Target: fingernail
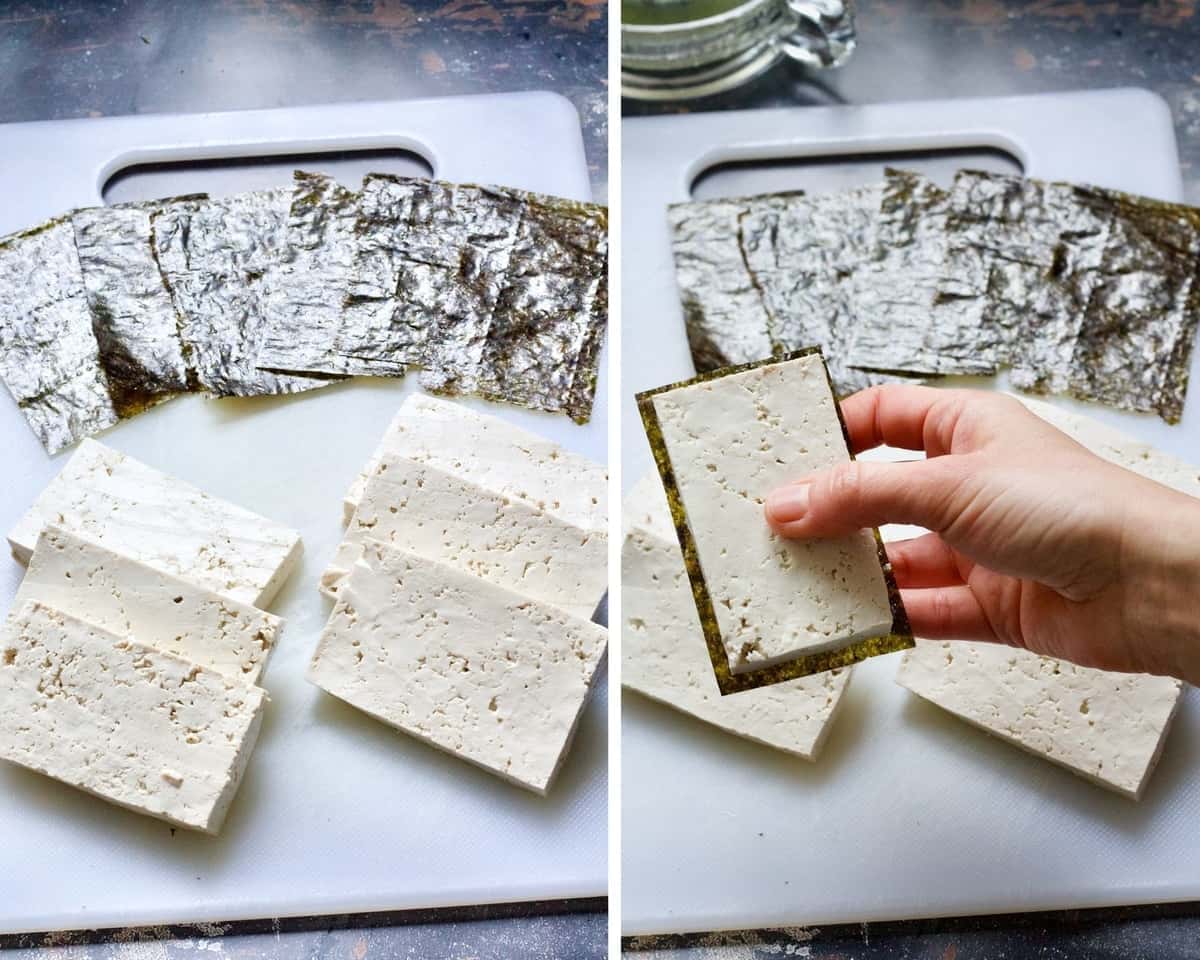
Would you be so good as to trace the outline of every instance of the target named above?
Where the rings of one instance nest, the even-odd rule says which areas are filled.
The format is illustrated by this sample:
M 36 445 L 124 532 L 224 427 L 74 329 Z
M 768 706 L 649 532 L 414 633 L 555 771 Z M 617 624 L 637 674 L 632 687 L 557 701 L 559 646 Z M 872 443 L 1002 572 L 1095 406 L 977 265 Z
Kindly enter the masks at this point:
M 801 520 L 807 514 L 809 503 L 810 483 L 804 482 L 790 485 L 776 489 L 769 494 L 766 501 L 766 510 L 769 517 L 777 523 L 787 523 Z

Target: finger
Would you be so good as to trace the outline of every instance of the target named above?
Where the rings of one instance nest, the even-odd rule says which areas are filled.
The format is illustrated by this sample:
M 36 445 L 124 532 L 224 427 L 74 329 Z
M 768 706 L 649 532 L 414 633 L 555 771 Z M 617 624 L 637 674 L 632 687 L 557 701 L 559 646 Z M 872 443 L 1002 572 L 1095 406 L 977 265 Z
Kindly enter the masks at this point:
M 886 384 L 862 390 L 841 402 L 841 409 L 850 439 L 852 450 L 856 453 L 882 445 L 911 450 L 926 450 L 927 433 L 936 412 L 957 414 L 963 401 L 963 391 L 949 391 L 914 385 Z
M 901 598 L 914 635 L 926 639 L 974 640 L 995 642 L 999 640 L 978 600 L 970 587 L 963 585 L 901 591 Z
M 901 588 L 926 588 L 959 585 L 964 583 L 963 573 L 959 569 L 957 556 L 938 534 L 931 533 L 915 538 L 886 544 L 886 550 L 897 584 Z
M 968 493 L 966 489 L 968 458 L 954 456 L 900 463 L 852 461 L 772 491 L 766 498 L 765 511 L 768 522 L 779 535 L 788 538 L 834 537 L 846 535 L 856 530 L 891 523 L 910 523 L 935 531 L 946 528 L 957 514 Z

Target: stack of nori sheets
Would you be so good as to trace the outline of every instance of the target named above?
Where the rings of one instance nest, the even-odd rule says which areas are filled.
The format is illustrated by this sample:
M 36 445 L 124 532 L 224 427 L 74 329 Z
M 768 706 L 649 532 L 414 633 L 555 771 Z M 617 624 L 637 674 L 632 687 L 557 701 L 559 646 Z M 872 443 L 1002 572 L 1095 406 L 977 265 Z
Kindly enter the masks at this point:
M 1062 394 L 1179 421 L 1200 307 L 1200 210 L 1090 187 L 961 170 L 948 190 L 910 172 L 889 170 L 883 184 L 817 197 L 796 193 L 680 204 L 670 209 L 677 274 L 694 359 L 700 372 L 814 345 L 826 351 L 835 385 L 842 394 L 885 380 L 992 374 L 1008 368 L 1013 386 L 1032 392 Z
M 318 388 L 348 375 L 401 375 L 414 366 L 427 388 L 450 394 L 472 394 L 588 420 L 594 399 L 598 356 L 607 321 L 607 216 L 602 207 L 512 190 L 370 174 L 357 193 L 324 176 L 297 171 L 293 186 L 213 200 L 201 195 L 80 210 L 0 240 L 0 374 L 36 434 L 51 454 L 168 398 L 188 392 L 241 397 L 290 393 Z

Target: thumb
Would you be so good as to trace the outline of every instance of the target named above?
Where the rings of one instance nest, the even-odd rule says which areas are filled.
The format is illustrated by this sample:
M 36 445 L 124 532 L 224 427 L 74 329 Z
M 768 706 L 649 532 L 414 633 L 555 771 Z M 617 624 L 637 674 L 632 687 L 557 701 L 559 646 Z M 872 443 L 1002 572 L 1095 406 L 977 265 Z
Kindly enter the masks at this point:
M 766 519 L 778 534 L 786 538 L 837 537 L 861 529 L 891 523 L 915 524 L 938 532 L 951 524 L 962 501 L 964 473 L 960 457 L 946 456 L 901 463 L 851 461 L 776 489 L 767 496 L 765 507 Z

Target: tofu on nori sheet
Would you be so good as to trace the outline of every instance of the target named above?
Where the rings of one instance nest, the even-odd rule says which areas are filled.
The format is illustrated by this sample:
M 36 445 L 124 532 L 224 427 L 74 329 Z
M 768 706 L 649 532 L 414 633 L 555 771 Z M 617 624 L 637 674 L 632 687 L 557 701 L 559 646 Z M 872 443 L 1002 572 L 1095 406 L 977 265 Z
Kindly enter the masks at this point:
M 263 278 L 261 346 L 255 361 L 259 369 L 274 372 L 337 374 L 368 372 L 344 368 L 330 362 L 331 335 L 340 328 L 357 249 L 357 226 L 360 196 L 326 175 L 298 171 L 294 172 L 283 257 Z
M 157 265 L 151 241 L 151 223 L 154 213 L 203 199 L 201 195 L 76 210 L 70 215 L 87 299 L 100 357 L 115 408 L 121 417 L 132 417 L 146 408 L 192 388 L 174 304 Z
M 267 286 L 266 278 L 286 260 L 291 187 L 238 194 L 229 198 L 192 201 L 156 211 L 152 218 L 152 237 L 157 261 L 176 308 L 186 359 L 197 388 L 218 396 L 250 396 L 294 393 L 328 385 L 329 378 L 277 374 L 259 369 L 256 364 L 264 332 L 264 302 Z
M 668 499 L 718 686 L 723 695 L 843 667 L 866 658 L 912 646 L 911 632 L 877 531 L 863 530 L 846 537 L 815 540 L 784 540 L 771 531 L 762 512 L 767 494 L 776 487 L 850 460 L 849 446 L 827 370 L 819 351 L 813 348 L 784 358 L 729 368 L 637 395 L 639 408 Z
M 0 333 L 0 375 L 31 428 L 49 454 L 53 454 L 87 436 L 114 425 L 120 418 L 101 360 L 70 217 L 63 216 L 0 240 Z

